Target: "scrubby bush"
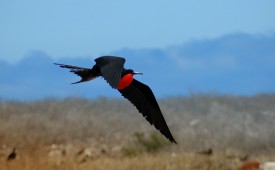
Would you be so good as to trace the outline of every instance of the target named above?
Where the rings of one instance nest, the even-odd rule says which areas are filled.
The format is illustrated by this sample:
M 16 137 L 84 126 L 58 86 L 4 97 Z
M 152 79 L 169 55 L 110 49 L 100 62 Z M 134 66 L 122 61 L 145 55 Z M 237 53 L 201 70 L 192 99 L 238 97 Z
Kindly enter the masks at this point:
M 158 133 L 157 132 L 153 132 L 149 135 L 147 137 L 144 133 L 140 132 L 136 132 L 133 136 L 134 136 L 134 141 L 130 144 L 129 145 L 124 147 L 122 151 L 124 156 L 134 156 L 141 153 L 146 152 L 150 153 L 154 153 L 159 151 L 170 144 L 170 142 Z

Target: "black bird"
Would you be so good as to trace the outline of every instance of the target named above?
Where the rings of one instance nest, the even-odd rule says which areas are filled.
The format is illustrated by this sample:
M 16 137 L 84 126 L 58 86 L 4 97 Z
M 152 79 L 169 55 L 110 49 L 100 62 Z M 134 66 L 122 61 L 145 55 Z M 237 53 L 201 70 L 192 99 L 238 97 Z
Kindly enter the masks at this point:
M 133 78 L 133 75 L 143 73 L 135 72 L 131 69 L 125 69 L 124 67 L 125 59 L 121 57 L 111 56 L 103 56 L 95 59 L 96 64 L 91 68 L 85 68 L 63 64 L 53 63 L 61 67 L 70 69 L 70 72 L 74 73 L 81 77 L 81 80 L 71 84 L 74 84 L 84 82 L 91 80 L 97 77 L 101 76 L 109 83 L 112 88 L 116 89 L 135 106 L 138 110 L 146 119 L 152 126 L 152 124 L 167 138 L 172 142 L 176 143 L 166 123 L 152 90 L 146 85 L 140 82 Z
M 8 155 L 7 160 L 8 161 L 14 160 L 15 159 L 17 154 L 16 153 L 16 148 L 13 148 L 13 151 Z

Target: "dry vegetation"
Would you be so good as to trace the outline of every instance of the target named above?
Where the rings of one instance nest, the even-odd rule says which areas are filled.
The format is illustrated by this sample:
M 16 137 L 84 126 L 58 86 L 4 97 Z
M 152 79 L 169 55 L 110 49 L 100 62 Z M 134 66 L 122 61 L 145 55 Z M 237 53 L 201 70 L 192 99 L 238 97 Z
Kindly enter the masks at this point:
M 121 170 L 132 169 L 167 169 L 171 170 L 186 169 L 232 170 L 241 165 L 243 161 L 254 159 L 264 162 L 275 160 L 275 95 L 266 94 L 249 97 L 213 95 L 205 95 L 201 94 L 184 97 L 175 97 L 163 99 L 159 101 L 162 111 L 171 130 L 179 144 L 171 144 L 158 133 L 137 111 L 128 101 L 124 100 L 102 98 L 95 100 L 88 100 L 80 98 L 69 98 L 62 100 L 51 98 L 39 101 L 28 102 L 6 101 L 0 102 L 0 169 L 19 169 L 23 170 L 50 169 L 117 169 Z M 6 161 L 7 156 L 15 146 L 17 150 L 17 158 L 12 161 Z M 208 150 L 210 147 L 213 151 L 212 155 L 199 154 L 200 151 Z

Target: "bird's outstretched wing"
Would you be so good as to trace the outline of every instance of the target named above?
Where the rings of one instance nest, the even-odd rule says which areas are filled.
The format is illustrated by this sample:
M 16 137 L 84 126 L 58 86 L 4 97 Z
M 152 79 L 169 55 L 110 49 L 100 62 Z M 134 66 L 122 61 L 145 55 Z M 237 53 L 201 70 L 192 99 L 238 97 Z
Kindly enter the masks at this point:
M 99 76 L 100 76 L 100 71 L 98 67 L 94 66 L 92 69 L 79 67 L 77 66 L 68 65 L 56 63 L 53 63 L 61 67 L 62 68 L 66 68 L 70 69 L 70 72 L 74 73 L 82 78 L 80 79 L 82 80 L 72 83 L 73 84 L 79 83 L 91 80 Z
M 140 113 L 145 117 L 147 121 L 149 121 L 151 125 L 153 124 L 162 134 L 172 142 L 176 143 L 176 142 L 171 133 L 165 121 L 155 97 L 151 89 L 146 85 L 134 79 L 130 86 L 121 90 L 118 91 L 133 104 L 134 104 Z
M 125 59 L 121 57 L 107 56 L 103 56 L 96 59 L 95 58 L 96 66 L 100 67 L 100 71 L 104 79 L 109 83 L 111 87 L 116 89 L 118 85 L 124 65 L 125 61 Z

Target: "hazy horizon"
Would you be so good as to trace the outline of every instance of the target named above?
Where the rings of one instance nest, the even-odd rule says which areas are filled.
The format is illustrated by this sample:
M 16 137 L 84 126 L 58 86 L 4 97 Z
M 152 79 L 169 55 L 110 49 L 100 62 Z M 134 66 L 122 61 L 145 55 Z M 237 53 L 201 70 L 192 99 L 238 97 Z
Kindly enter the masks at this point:
M 242 33 L 263 36 L 275 35 L 275 2 L 271 0 L 266 0 L 260 1 L 252 0 L 237 1 L 239 0 L 227 1 L 212 0 L 206 1 L 183 1 L 177 0 L 169 1 L 144 1 L 132 2 L 126 0 L 112 1 L 90 1 L 86 0 L 78 1 L 71 0 L 67 1 L 63 0 L 57 2 L 52 0 L 41 2 L 30 0 L 25 1 L 4 1 L 0 2 L 0 19 L 1 23 L 0 32 L 0 59 L 11 62 L 19 61 L 31 51 L 36 50 L 40 50 L 45 52 L 54 58 L 60 58 L 76 56 L 99 56 L 103 54 L 108 54 L 124 48 L 137 49 L 167 48 L 175 45 L 187 43 L 196 40 L 201 41 L 211 39 L 215 39 L 229 34 Z

